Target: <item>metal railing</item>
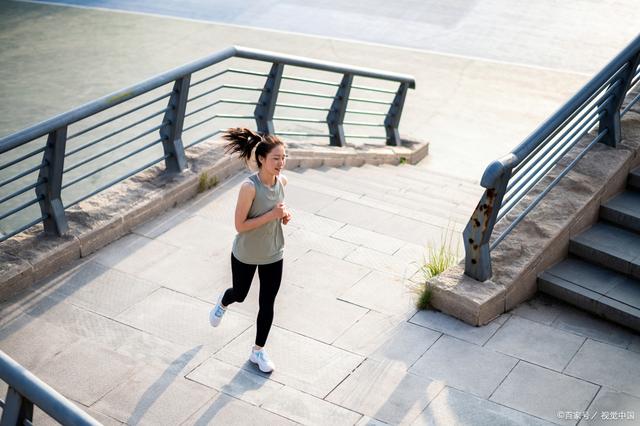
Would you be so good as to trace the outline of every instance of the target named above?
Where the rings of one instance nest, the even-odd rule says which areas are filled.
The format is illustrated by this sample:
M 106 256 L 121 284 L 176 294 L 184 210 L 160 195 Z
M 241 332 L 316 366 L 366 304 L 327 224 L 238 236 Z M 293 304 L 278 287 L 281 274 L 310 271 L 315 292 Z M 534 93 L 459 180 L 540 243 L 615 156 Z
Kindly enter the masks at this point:
M 465 248 L 465 273 L 481 282 L 491 277 L 491 252 L 513 229 L 575 165 L 596 143 L 603 143 L 614 148 L 621 138 L 620 119 L 640 99 L 640 95 L 636 96 L 623 109 L 623 104 L 627 94 L 640 86 L 640 36 L 638 36 L 575 95 L 563 106 L 510 153 L 490 164 L 482 175 L 481 184 L 486 189 L 463 233 Z M 576 146 L 580 151 L 538 195 L 525 198 L 536 185 Z M 500 235 L 492 235 L 497 221 L 504 221 Z
M 410 76 L 240 47 L 231 47 L 102 98 L 0 139 L 0 243 L 42 221 L 46 233 L 63 234 L 68 228 L 65 210 L 146 169 L 164 161 L 167 173 L 178 173 L 186 168 L 186 150 L 218 135 L 224 128 L 240 126 L 255 127 L 262 132 L 295 138 L 327 138 L 332 146 L 344 146 L 347 140 L 380 140 L 389 145 L 401 145 L 398 128 L 407 91 L 415 86 L 414 78 Z M 268 69 L 244 69 L 226 65 L 235 61 Z M 367 132 L 347 133 L 344 128 L 371 129 Z
M 31 426 L 33 419 L 33 406 L 35 405 L 62 425 L 77 425 L 98 426 L 102 424 L 94 419 L 19 364 L 2 351 L 0 349 L 0 379 L 9 385 L 5 401 L 0 399 L 0 408 L 2 408 L 2 415 L 0 419 L 0 426 Z

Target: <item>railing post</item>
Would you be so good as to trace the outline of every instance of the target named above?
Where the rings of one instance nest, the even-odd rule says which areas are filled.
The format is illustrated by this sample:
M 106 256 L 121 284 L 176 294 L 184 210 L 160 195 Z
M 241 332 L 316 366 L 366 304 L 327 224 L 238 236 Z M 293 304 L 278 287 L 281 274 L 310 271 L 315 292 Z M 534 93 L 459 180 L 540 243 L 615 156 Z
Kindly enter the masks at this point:
M 61 191 L 67 133 L 67 125 L 49 133 L 43 157 L 43 166 L 40 170 L 38 180 L 41 184 L 36 187 L 35 192 L 37 197 L 40 198 L 39 204 L 42 216 L 46 218 L 43 221 L 44 231 L 48 234 L 61 236 L 68 231 L 68 225 L 65 214 L 64 207 L 61 200 Z
M 165 160 L 166 171 L 170 173 L 180 173 L 187 167 L 186 158 L 183 143 L 181 138 L 190 84 L 190 73 L 176 80 L 174 84 L 173 91 L 168 103 L 168 109 L 164 116 L 163 121 L 167 123 L 160 130 L 164 152 L 168 156 Z
M 346 142 L 344 132 L 344 128 L 343 124 L 348 102 L 353 79 L 353 74 L 344 74 L 337 91 L 329 113 L 326 118 L 329 130 L 331 146 L 345 146 Z
M 621 138 L 620 110 L 627 92 L 634 76 L 637 67 L 640 62 L 640 53 L 638 53 L 627 62 L 628 67 L 620 76 L 620 85 L 612 94 L 612 98 L 608 101 L 601 119 L 599 123 L 599 133 L 606 129 L 608 131 L 601 141 L 601 143 L 614 147 L 620 142 Z
M 386 145 L 399 146 L 401 145 L 401 141 L 398 128 L 408 88 L 408 83 L 400 83 L 399 87 L 385 119 L 386 141 Z
M 33 419 L 33 404 L 17 392 L 11 385 L 8 389 L 4 407 L 0 421 L 0 426 L 23 426 L 25 420 L 29 420 L 31 422 Z
M 496 177 L 493 182 L 481 182 L 486 189 L 463 232 L 465 252 L 465 274 L 479 281 L 484 281 L 490 278 L 492 274 L 490 251 L 490 240 L 508 183 L 511 174 L 511 170 L 503 168 L 501 164 L 497 162 L 497 167 L 502 169 Z
M 280 85 L 283 73 L 284 65 L 280 63 L 274 63 L 271 68 L 270 72 L 265 84 L 254 113 L 258 131 L 267 134 L 274 134 L 275 132 L 273 121 Z

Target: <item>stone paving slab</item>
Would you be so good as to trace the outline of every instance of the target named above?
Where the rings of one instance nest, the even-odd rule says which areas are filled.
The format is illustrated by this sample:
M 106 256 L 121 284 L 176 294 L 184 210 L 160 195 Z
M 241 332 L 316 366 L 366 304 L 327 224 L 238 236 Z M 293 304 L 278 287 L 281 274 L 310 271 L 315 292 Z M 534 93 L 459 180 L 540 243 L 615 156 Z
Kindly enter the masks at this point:
M 618 327 L 612 323 L 595 316 L 587 312 L 567 307 L 557 318 L 553 324 L 555 328 L 590 338 L 595 340 L 624 348 L 628 347 L 634 335 L 630 330 Z
M 159 284 L 149 281 L 138 279 L 126 273 L 90 261 L 85 262 L 63 274 L 51 283 L 51 288 L 48 295 L 55 298 L 61 298 L 75 305 L 105 316 L 115 316 L 146 297 L 146 296 L 159 288 Z
M 540 293 L 537 297 L 529 300 L 519 305 L 511 311 L 515 315 L 546 325 L 551 326 L 559 315 L 568 308 L 567 304 L 543 293 Z
M 362 362 L 363 357 L 351 353 L 303 336 L 299 334 L 276 327 L 272 327 L 269 336 L 269 354 L 272 359 L 277 360 L 276 369 L 269 377 L 270 379 L 310 394 L 323 398 L 353 370 Z M 247 330 L 226 346 L 215 354 L 215 358 L 254 373 L 263 375 L 256 366 L 248 361 L 255 338 L 255 326 Z
M 640 398 L 640 354 L 588 339 L 565 370 L 565 373 L 584 380 L 605 385 L 613 389 L 625 392 Z
M 406 370 L 397 364 L 385 361 L 380 362 L 368 359 L 357 368 L 350 376 L 328 395 L 327 400 L 390 424 L 409 424 L 444 387 L 442 383 L 411 374 L 407 374 Z
M 562 371 L 568 364 L 584 342 L 585 338 L 571 334 L 518 317 L 512 317 L 496 333 L 487 343 L 486 347 L 526 361 L 558 371 Z
M 346 225 L 333 234 L 332 237 L 350 242 L 356 244 L 361 245 L 367 248 L 377 250 L 387 254 L 392 255 L 406 243 L 402 240 L 391 237 L 350 225 Z
M 230 253 L 233 239 L 237 233 L 231 224 L 234 222 L 221 223 L 205 218 L 198 216 L 193 216 L 157 237 L 155 241 L 159 241 L 176 246 L 199 251 L 205 254 L 215 255 L 219 253 Z
M 434 310 L 422 310 L 416 312 L 409 321 L 412 323 L 435 330 L 468 342 L 478 345 L 484 345 L 495 333 L 510 315 L 505 315 L 482 327 L 477 327 L 471 326 L 455 318 Z
M 286 269 L 287 281 L 293 283 L 302 288 L 307 288 L 337 296 L 352 286 L 366 276 L 371 271 L 366 267 L 342 260 L 335 256 L 318 252 L 314 250 L 310 250 L 295 261 L 290 263 Z M 334 273 L 339 270 L 339 274 Z
M 294 330 L 298 333 L 325 343 L 330 344 L 367 313 L 367 309 L 335 298 L 335 296 L 311 289 L 304 289 L 289 285 L 287 295 L 282 295 L 282 300 L 286 300 L 286 303 L 277 303 L 277 314 L 273 314 L 275 323 L 285 329 Z
M 184 422 L 183 425 L 196 425 L 201 426 L 210 425 L 215 426 L 219 425 L 244 426 L 253 426 L 276 425 L 291 426 L 299 424 L 291 420 L 243 401 L 234 398 L 223 393 L 218 393 L 214 398 L 209 401 L 197 412 Z
M 394 255 L 388 255 L 375 250 L 360 246 L 346 256 L 345 260 L 373 269 L 383 274 L 390 274 L 400 278 L 407 278 L 413 276 L 419 268 L 417 262 L 420 258 L 416 257 L 410 260 L 396 252 Z
M 230 253 L 222 253 L 214 257 L 209 257 L 197 251 L 182 248 L 175 250 L 168 256 L 149 267 L 135 272 L 134 275 L 141 278 L 161 285 L 172 290 L 210 302 L 217 300 L 216 297 L 220 290 L 227 288 L 231 284 Z
M 343 259 L 356 250 L 358 246 L 357 245 L 324 235 L 305 229 L 296 229 L 291 235 L 289 242 L 285 242 L 285 246 L 288 254 L 288 258 L 292 260 L 298 259 L 310 250 L 312 250 L 336 257 L 336 258 Z
M 41 319 L 36 319 L 24 314 L 22 314 L 0 330 L 0 349 L 5 348 L 10 349 L 10 356 L 16 361 L 29 370 L 33 370 L 47 364 L 54 356 L 79 340 L 79 336 L 75 335 L 64 328 L 49 324 Z M 5 392 L 0 392 L 0 399 L 4 399 Z M 44 334 L 42 330 L 48 330 Z
M 130 234 L 105 247 L 101 250 L 88 258 L 108 267 L 115 268 L 121 271 L 134 274 L 137 272 L 153 267 L 164 259 L 171 256 L 178 247 L 174 245 L 164 243 L 135 234 Z
M 373 311 L 369 311 L 365 316 L 352 326 L 333 343 L 334 346 L 340 347 L 379 361 L 391 361 L 399 363 L 408 368 L 418 360 L 441 335 L 440 333 L 415 325 L 406 322 L 406 318 L 401 316 L 390 316 Z
M 187 351 L 193 347 L 173 343 L 144 332 L 111 319 L 65 302 L 45 297 L 39 299 L 17 323 L 27 324 L 26 329 L 35 326 L 40 330 L 44 329 L 51 330 L 50 337 L 59 341 L 49 341 L 47 337 L 39 337 L 37 341 L 45 343 L 52 349 L 58 347 L 59 343 L 64 343 L 68 340 L 56 335 L 56 330 L 63 330 L 71 336 L 72 341 L 79 337 L 144 363 L 151 363 L 162 366 L 171 364 L 183 353 Z M 4 332 L 15 334 L 16 338 L 29 335 L 27 329 L 23 332 L 21 328 L 13 326 L 3 329 Z M 29 339 L 23 339 L 26 350 L 30 352 Z M 20 349 L 20 345 L 11 345 L 14 350 Z M 45 349 L 38 353 L 48 353 Z
M 262 406 L 264 409 L 301 423 L 311 425 L 354 424 L 363 416 L 358 413 L 328 402 L 324 400 L 302 392 L 287 386 L 285 386 L 272 395 Z
M 462 426 L 503 426 L 518 425 L 537 426 L 550 425 L 553 424 L 541 419 L 504 406 L 466 393 L 447 386 L 427 407 L 412 424 L 416 426 L 447 426 L 451 425 Z
M 609 425 L 613 424 L 636 425 L 640 425 L 640 398 L 635 397 L 624 393 L 605 388 L 601 388 L 596 397 L 587 410 L 590 416 L 589 420 L 583 420 L 580 424 L 597 425 Z M 625 419 L 618 415 L 618 413 L 624 413 Z M 612 418 L 615 415 L 617 419 Z
M 202 320 L 207 318 L 214 303 L 208 304 L 171 290 L 162 288 L 116 317 L 117 320 L 161 338 L 180 344 L 195 346 L 203 344 L 213 351 L 222 347 L 251 325 L 252 321 L 242 315 L 230 312 L 225 317 L 225 326 L 218 329 L 213 332 L 208 322 Z
M 449 336 L 442 336 L 408 371 L 417 375 L 422 375 L 442 382 L 449 386 L 484 398 L 488 398 L 513 369 L 518 360 L 486 348 L 477 346 Z
M 127 424 L 136 425 L 179 425 L 217 394 L 215 390 L 184 378 L 182 372 L 170 369 L 165 370 L 154 368 L 145 367 L 137 370 L 132 376 L 110 392 L 94 405 L 97 410 Z
M 43 365 L 33 370 L 34 374 L 64 395 L 85 405 L 89 406 L 95 403 L 117 385 L 134 373 L 141 365 L 130 358 L 94 343 L 86 340 L 82 340 L 69 345 Z M 108 366 L 108 368 L 96 368 L 96 366 Z
M 267 378 L 247 371 L 241 368 L 236 367 L 211 357 L 187 375 L 186 378 L 194 381 L 254 405 L 259 406 L 285 385 L 283 385 Z
M 516 409 L 557 424 L 576 424 L 575 420 L 563 418 L 563 412 L 585 411 L 598 391 L 598 386 L 588 382 L 560 374 L 551 370 L 521 361 L 514 369 L 490 398 L 490 400 Z
M 402 315 L 415 310 L 414 303 L 415 296 L 410 291 L 407 286 L 405 281 L 399 277 L 374 271 L 369 274 L 341 295 L 338 299 L 383 313 L 394 315 Z
M 71 401 L 77 406 L 105 426 L 121 426 L 125 424 L 94 409 L 81 404 L 75 401 Z M 34 407 L 33 420 L 33 424 L 45 426 L 59 426 L 60 424 L 36 406 Z

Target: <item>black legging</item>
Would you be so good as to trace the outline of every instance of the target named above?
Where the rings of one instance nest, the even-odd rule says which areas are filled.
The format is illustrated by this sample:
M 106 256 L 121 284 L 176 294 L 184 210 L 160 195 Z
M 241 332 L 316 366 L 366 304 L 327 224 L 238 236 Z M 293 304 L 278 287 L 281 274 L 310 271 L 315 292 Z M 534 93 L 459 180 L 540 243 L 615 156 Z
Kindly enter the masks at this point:
M 255 343 L 258 346 L 264 346 L 266 342 L 273 319 L 275 299 L 281 282 L 283 266 L 283 259 L 274 263 L 263 265 L 255 265 L 242 263 L 231 254 L 232 280 L 233 287 L 226 290 L 222 299 L 222 305 L 227 306 L 235 302 L 243 302 L 247 296 L 257 266 L 260 282 L 259 305 L 259 310 L 257 318 L 257 331 Z

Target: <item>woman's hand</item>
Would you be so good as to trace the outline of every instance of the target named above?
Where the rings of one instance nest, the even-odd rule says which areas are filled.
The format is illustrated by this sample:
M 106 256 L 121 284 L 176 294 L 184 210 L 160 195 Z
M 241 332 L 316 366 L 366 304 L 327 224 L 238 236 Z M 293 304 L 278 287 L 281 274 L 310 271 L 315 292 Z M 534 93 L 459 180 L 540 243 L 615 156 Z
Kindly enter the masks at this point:
M 283 203 L 278 203 L 271 211 L 272 216 L 274 220 L 284 218 L 287 213 L 285 204 Z
M 291 221 L 292 215 L 288 210 L 285 215 L 282 219 L 283 226 L 284 225 L 285 225 L 289 222 Z

